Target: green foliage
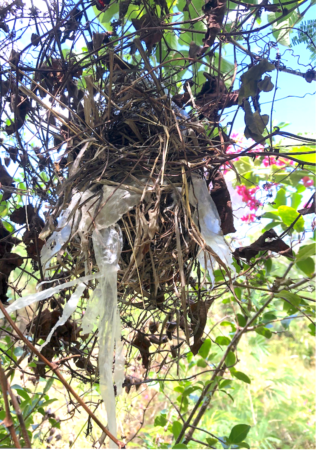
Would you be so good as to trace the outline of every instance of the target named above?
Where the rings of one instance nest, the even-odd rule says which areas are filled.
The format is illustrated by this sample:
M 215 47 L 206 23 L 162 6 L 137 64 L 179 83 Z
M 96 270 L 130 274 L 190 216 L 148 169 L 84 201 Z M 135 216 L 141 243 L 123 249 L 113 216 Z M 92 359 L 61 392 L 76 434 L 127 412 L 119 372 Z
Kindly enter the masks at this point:
M 316 35 L 316 20 L 308 20 L 302 22 L 295 30 L 296 34 L 291 38 L 291 42 L 292 46 L 296 46 L 300 44 L 304 44 L 311 54 L 311 59 L 313 62 L 316 58 L 316 50 L 314 46 L 311 41 L 315 41 Z
M 240 424 L 233 427 L 229 436 L 229 441 L 234 444 L 238 444 L 242 442 L 247 436 L 250 430 L 251 426 L 242 424 Z

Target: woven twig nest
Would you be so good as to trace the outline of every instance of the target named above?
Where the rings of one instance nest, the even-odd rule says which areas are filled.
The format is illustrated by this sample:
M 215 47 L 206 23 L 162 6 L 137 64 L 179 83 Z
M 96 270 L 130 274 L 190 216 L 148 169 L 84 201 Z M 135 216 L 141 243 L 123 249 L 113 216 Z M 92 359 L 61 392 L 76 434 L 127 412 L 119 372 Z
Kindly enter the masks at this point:
M 113 55 L 111 76 L 105 82 L 102 90 L 93 82 L 92 77 L 86 77 L 86 95 L 78 107 L 78 115 L 73 117 L 72 127 L 77 134 L 64 136 L 68 141 L 67 153 L 69 172 L 69 177 L 61 186 L 61 195 L 52 216 L 57 219 L 73 197 L 74 192 L 89 193 L 87 203 L 93 207 L 94 220 L 107 201 L 104 188 L 109 195 L 122 189 L 135 196 L 135 204 L 131 210 L 121 216 L 119 223 L 123 237 L 123 242 L 118 279 L 118 292 L 120 299 L 129 296 L 140 297 L 143 305 L 147 302 L 161 308 L 165 293 L 174 292 L 174 283 L 180 281 L 179 252 L 181 252 L 180 262 L 187 280 L 198 252 L 198 228 L 192 233 L 192 214 L 194 207 L 189 205 L 188 196 L 191 173 L 201 173 L 206 168 L 210 169 L 212 158 L 219 153 L 207 136 L 203 122 L 193 118 L 174 104 L 153 74 L 144 76 Z M 71 226 L 74 245 L 80 245 L 83 251 L 82 265 L 88 263 L 90 272 L 94 263 L 92 247 L 87 235 L 93 231 L 93 225 L 78 238 L 79 220 L 73 220 Z M 79 130 L 84 128 L 82 118 L 90 128 L 90 136 L 83 138 Z M 177 242 L 175 219 L 180 233 L 179 242 Z M 88 207 L 85 214 L 92 215 Z

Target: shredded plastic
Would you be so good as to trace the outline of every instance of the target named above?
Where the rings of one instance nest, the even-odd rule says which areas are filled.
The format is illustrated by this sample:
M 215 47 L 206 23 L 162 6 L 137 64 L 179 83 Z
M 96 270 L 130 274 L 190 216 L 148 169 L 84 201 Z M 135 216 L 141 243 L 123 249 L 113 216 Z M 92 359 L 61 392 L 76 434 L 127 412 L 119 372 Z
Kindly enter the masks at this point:
M 65 243 L 69 240 L 71 233 L 71 226 L 68 222 L 71 212 L 75 207 L 81 199 L 81 195 L 77 192 L 73 197 L 71 202 L 68 208 L 63 211 L 61 215 L 57 220 L 60 231 L 54 231 L 46 242 L 41 251 L 41 262 L 44 269 L 48 269 L 49 262 L 62 248 Z
M 39 292 L 35 294 L 31 294 L 20 298 L 15 301 L 5 310 L 10 314 L 17 310 L 24 308 L 32 304 L 49 298 L 63 290 L 74 286 L 81 282 L 83 283 L 102 276 L 99 272 L 98 274 L 94 274 L 82 277 L 76 279 L 54 287 L 46 289 L 46 290 Z M 0 310 L 0 319 L 4 317 L 3 313 Z
M 194 176 L 192 177 L 193 189 L 190 185 L 189 200 L 192 205 L 196 207 L 195 221 L 199 224 L 202 236 L 206 243 L 218 256 L 221 260 L 230 270 L 235 271 L 232 261 L 231 251 L 222 234 L 220 218 L 215 204 L 211 197 L 204 179 Z M 204 269 L 209 271 L 208 272 L 213 284 L 214 284 L 214 276 L 213 274 L 215 262 L 214 258 L 205 252 L 200 252 L 199 261 Z
M 58 253 L 69 240 L 71 235 L 78 231 L 82 237 L 88 232 L 91 226 L 96 213 L 99 226 L 104 228 L 114 224 L 127 212 L 135 206 L 139 201 L 142 196 L 138 193 L 115 187 L 104 185 L 102 191 L 102 195 L 100 199 L 96 198 L 95 194 L 88 190 L 83 193 L 74 193 L 70 204 L 62 213 L 59 219 L 57 229 L 60 231 L 54 231 L 43 247 L 41 253 L 41 258 L 42 266 L 47 270 L 51 259 Z M 75 215 L 71 213 L 75 210 Z
M 42 345 L 39 350 L 41 351 L 43 347 L 47 345 L 50 341 L 56 329 L 60 326 L 64 325 L 68 319 L 73 313 L 76 309 L 79 301 L 85 289 L 85 285 L 81 282 L 77 287 L 73 294 L 71 296 L 69 300 L 64 307 L 62 315 L 50 332 L 48 335 L 46 340 Z
M 98 286 L 94 291 L 92 298 L 91 297 L 89 301 L 82 321 L 82 333 L 84 334 L 88 334 L 92 333 L 94 328 L 97 323 L 97 319 L 99 315 L 99 303 L 101 295 L 101 290 Z
M 92 236 L 95 255 L 99 270 L 103 274 L 100 281 L 101 289 L 101 300 L 99 304 L 100 317 L 99 324 L 99 359 L 100 387 L 101 393 L 107 413 L 109 431 L 116 437 L 116 427 L 115 398 L 113 386 L 112 367 L 114 347 L 116 342 L 116 359 L 119 357 L 121 365 L 124 360 L 122 362 L 121 333 L 120 319 L 117 308 L 117 279 L 118 261 L 120 256 L 122 244 L 122 237 L 120 227 L 113 225 L 107 228 L 98 228 L 99 222 Z M 110 448 L 117 448 L 117 446 L 110 440 Z M 117 388 L 121 391 L 121 385 Z
M 117 278 L 118 264 L 122 247 L 122 235 L 121 230 L 117 223 L 120 218 L 139 203 L 142 194 L 124 189 L 105 185 L 99 197 L 89 190 L 84 193 L 74 193 L 71 203 L 62 213 L 58 221 L 58 228 L 47 241 L 42 250 L 41 257 L 43 266 L 47 269 L 52 258 L 61 250 L 76 231 L 81 238 L 82 249 L 83 253 L 89 234 L 93 229 L 92 238 L 95 256 L 99 270 L 98 274 L 87 275 L 74 280 L 19 299 L 7 308 L 8 313 L 48 298 L 66 288 L 78 285 L 64 309 L 62 316 L 50 333 L 41 348 L 49 342 L 56 328 L 64 324 L 75 310 L 85 288 L 84 282 L 97 278 L 101 280 L 88 305 L 82 323 L 83 333 L 91 333 L 96 324 L 98 317 L 99 341 L 99 360 L 100 388 L 107 414 L 109 431 L 116 437 L 115 397 L 113 383 L 115 383 L 118 396 L 122 391 L 125 360 L 121 338 L 121 327 L 120 316 L 117 303 Z M 189 196 L 190 203 L 196 208 L 195 221 L 199 224 L 204 240 L 225 264 L 233 271 L 231 252 L 221 232 L 220 219 L 215 205 L 208 191 L 205 180 L 193 175 Z M 201 252 L 199 259 L 202 266 L 209 271 L 212 280 L 214 280 L 213 269 L 215 261 L 207 252 Z M 115 351 L 115 367 L 113 376 L 112 371 L 114 349 Z M 109 448 L 118 448 L 110 439 Z M 4 317 L 0 311 L 0 318 Z

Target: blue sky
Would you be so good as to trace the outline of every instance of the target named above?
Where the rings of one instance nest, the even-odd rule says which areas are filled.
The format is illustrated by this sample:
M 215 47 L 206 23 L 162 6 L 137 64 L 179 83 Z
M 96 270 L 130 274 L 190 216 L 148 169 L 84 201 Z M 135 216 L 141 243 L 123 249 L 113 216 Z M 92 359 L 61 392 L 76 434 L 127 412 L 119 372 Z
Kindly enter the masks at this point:
M 307 133 L 311 134 L 316 132 L 316 82 L 307 83 L 304 78 L 279 71 L 278 82 L 273 114 L 273 124 L 276 125 L 281 122 L 286 122 L 290 125 L 283 130 L 293 133 Z M 315 68 L 316 64 L 310 66 L 310 53 L 303 43 L 290 49 L 282 45 L 277 46 L 281 56 L 281 61 L 286 67 L 305 73 L 308 69 Z M 262 114 L 271 114 L 271 104 L 275 90 L 269 93 L 263 92 L 260 96 L 261 110 Z M 245 126 L 244 123 L 244 114 L 241 110 L 235 122 L 234 131 L 243 131 Z M 316 18 L 316 4 L 307 13 L 304 20 L 311 20 Z M 234 108 L 224 111 L 228 113 L 227 121 L 232 120 Z M 268 74 L 272 76 L 272 82 L 275 83 L 277 72 L 275 71 Z M 276 55 L 276 49 L 271 52 L 272 60 Z M 245 61 L 250 63 L 250 58 Z M 271 125 L 269 121 L 268 127 Z

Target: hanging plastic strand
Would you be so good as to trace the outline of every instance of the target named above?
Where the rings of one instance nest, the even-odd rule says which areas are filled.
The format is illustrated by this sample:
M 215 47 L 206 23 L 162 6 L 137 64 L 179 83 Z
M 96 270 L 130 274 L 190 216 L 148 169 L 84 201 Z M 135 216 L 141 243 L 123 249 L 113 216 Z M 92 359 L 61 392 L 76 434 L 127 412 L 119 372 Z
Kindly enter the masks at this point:
M 99 311 L 100 315 L 99 324 L 99 358 L 100 388 L 102 397 L 106 408 L 108 423 L 108 430 L 117 437 L 116 426 L 115 399 L 112 370 L 115 339 L 117 343 L 116 359 L 117 357 L 120 361 L 121 366 L 122 350 L 118 341 L 118 335 L 120 332 L 119 316 L 117 306 L 117 281 L 118 261 L 120 256 L 122 245 L 122 240 L 121 231 L 118 225 L 114 225 L 107 228 L 95 229 L 92 236 L 95 255 L 99 270 L 102 274 L 100 282 L 100 291 Z M 110 440 L 109 448 L 117 448 L 117 446 Z M 122 387 L 117 385 L 117 389 L 120 391 Z

